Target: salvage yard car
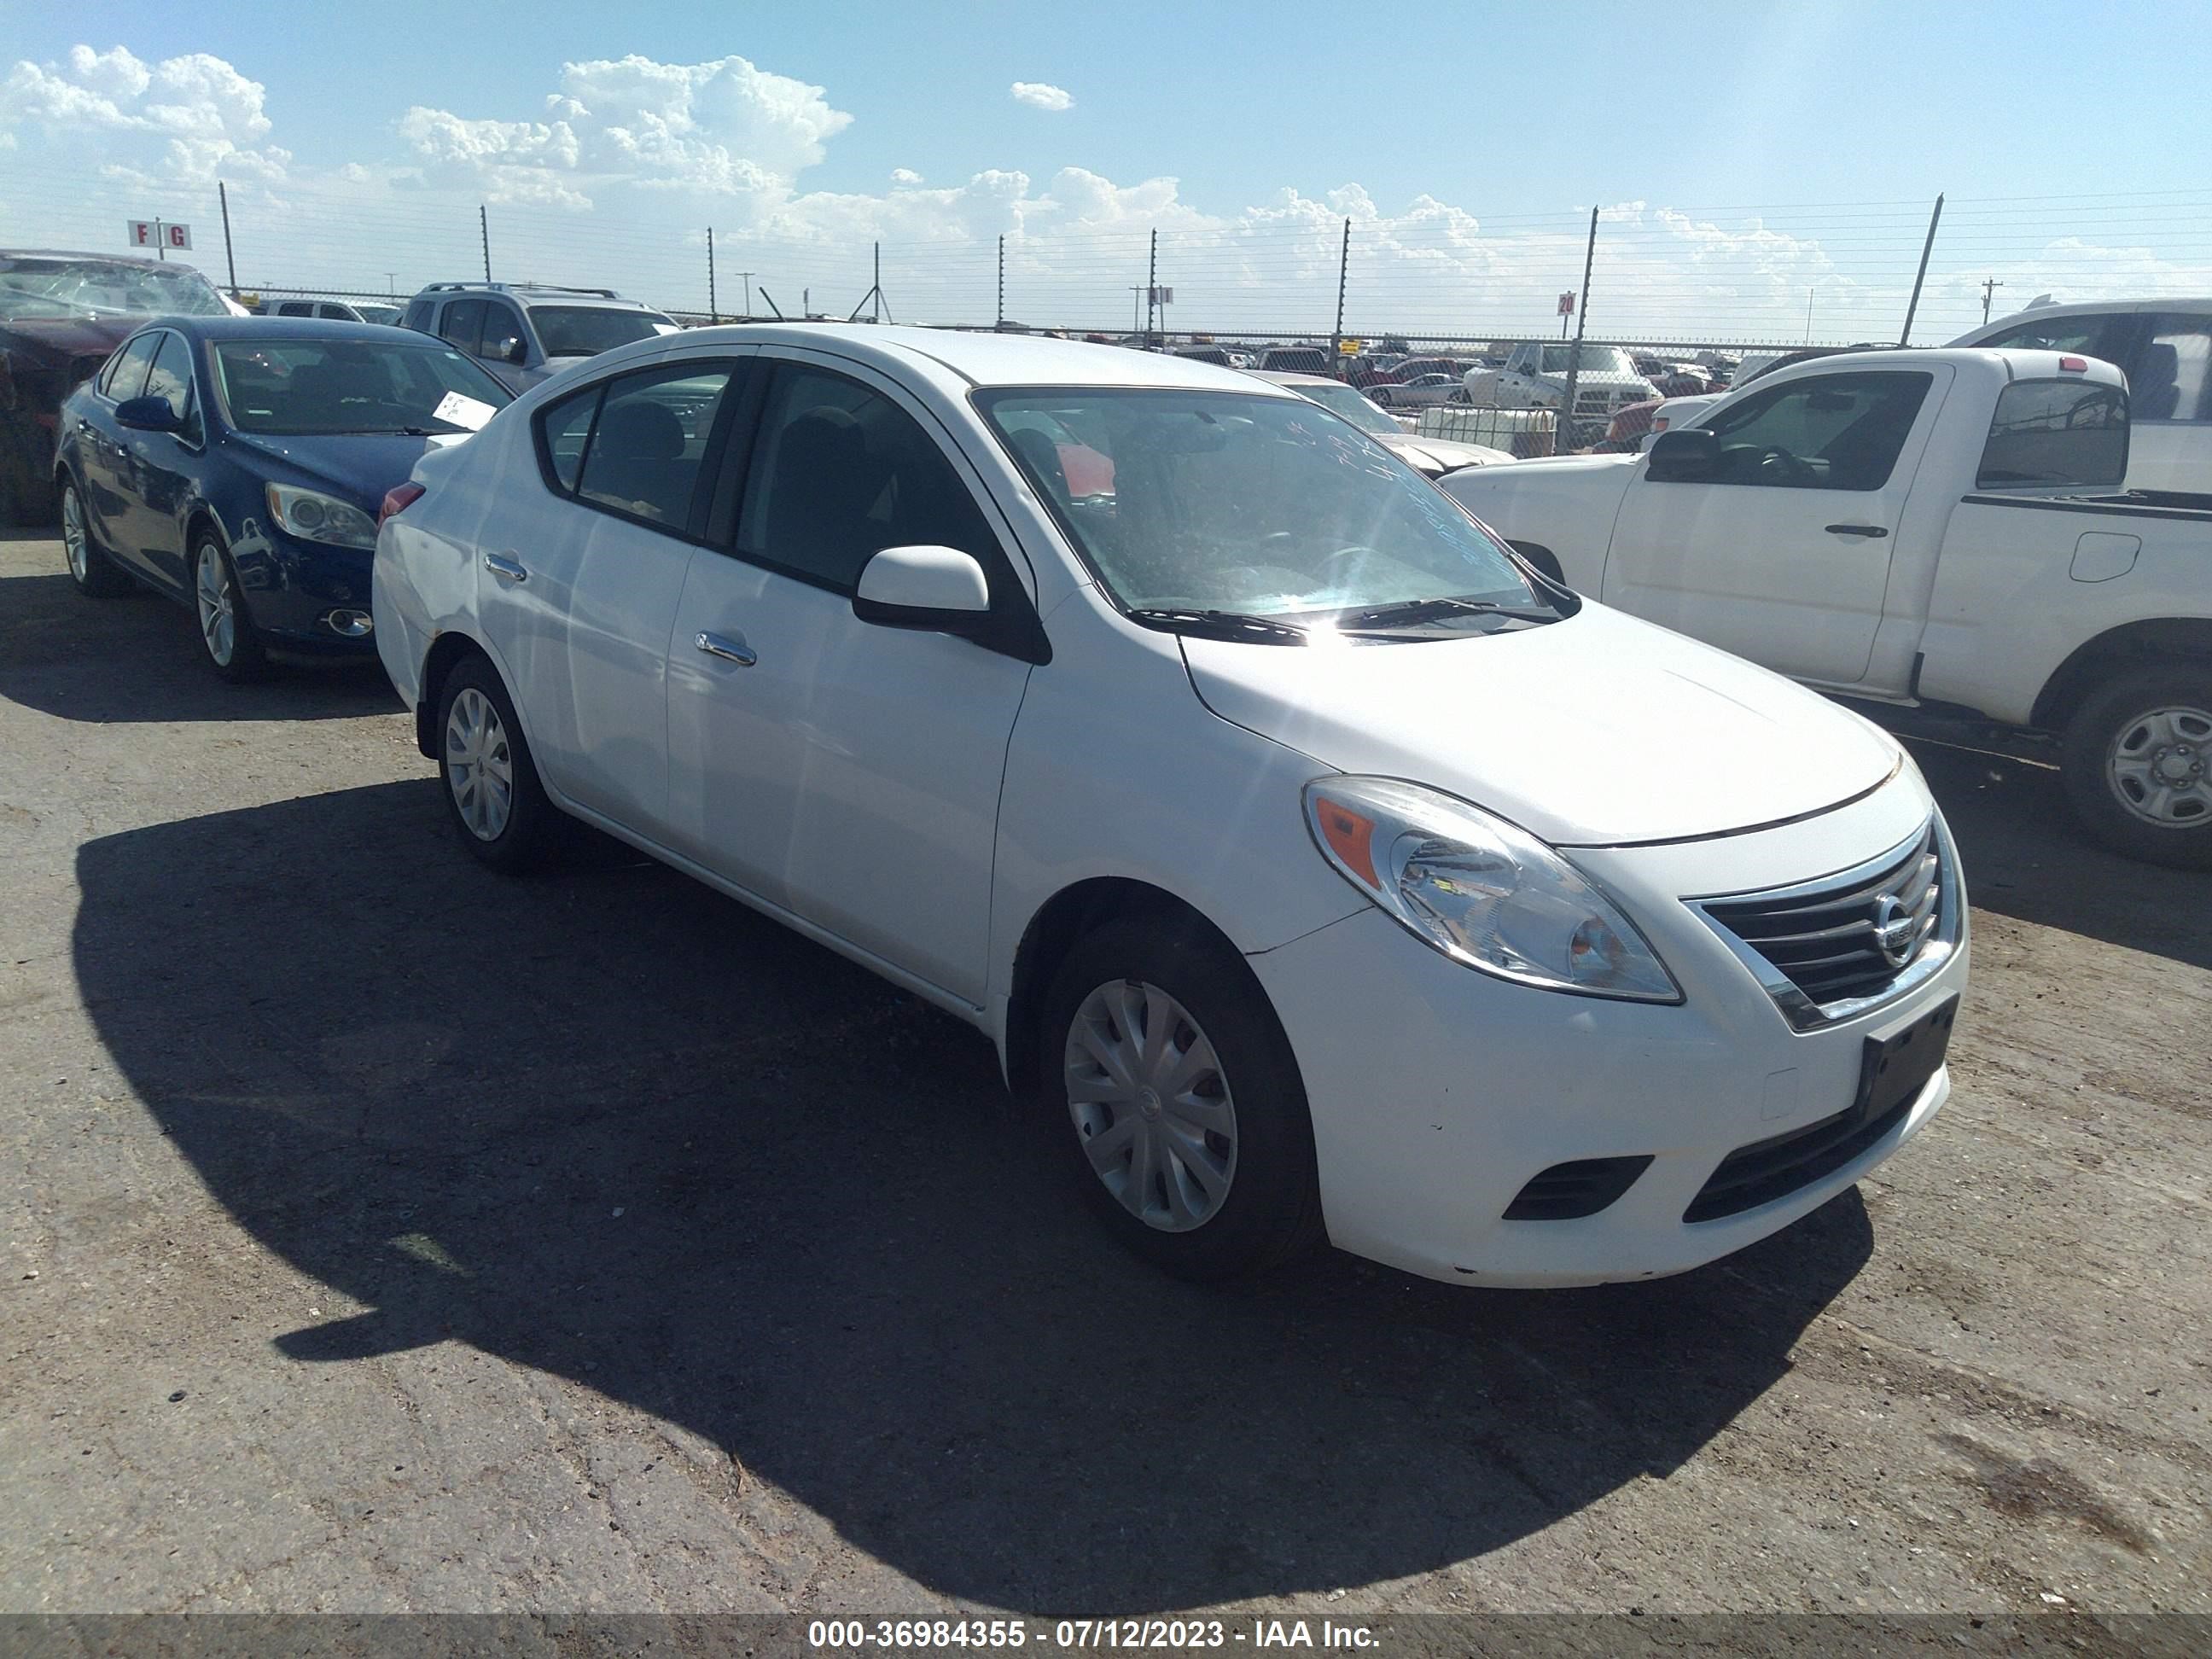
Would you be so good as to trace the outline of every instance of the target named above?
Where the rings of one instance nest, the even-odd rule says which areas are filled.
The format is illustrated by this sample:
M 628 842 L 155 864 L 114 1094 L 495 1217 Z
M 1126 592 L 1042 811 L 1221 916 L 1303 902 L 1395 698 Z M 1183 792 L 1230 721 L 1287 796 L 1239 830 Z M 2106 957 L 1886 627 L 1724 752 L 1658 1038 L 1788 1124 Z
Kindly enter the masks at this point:
M 471 356 L 511 390 L 518 392 L 544 380 L 565 367 L 618 345 L 682 331 L 673 319 L 608 289 L 568 288 L 538 283 L 449 282 L 431 283 L 407 303 L 402 325 L 437 336 Z
M 1541 1285 L 1642 1279 L 1686 1270 L 1769 1235 L 1834 1197 L 1926 1125 L 1948 1093 L 1945 1048 L 1967 969 L 1966 901 L 1951 838 L 1916 768 L 1888 734 L 1785 679 L 1577 596 L 1537 574 L 1442 493 L 1346 421 L 1249 374 L 1170 357 L 997 334 L 785 325 L 710 329 L 625 348 L 521 398 L 464 446 L 427 454 L 387 502 L 374 564 L 374 635 L 461 843 L 495 868 L 536 863 L 573 814 L 824 944 L 986 1031 L 1018 1096 L 1039 1100 L 1077 1182 L 1123 1243 L 1172 1272 L 1217 1279 L 1288 1260 L 1319 1240 L 1451 1283 Z
M 1892 349 L 1824 357 L 1773 370 L 1713 403 L 1695 427 L 1662 433 L 1645 454 L 1565 458 L 1451 475 L 1441 485 L 1544 568 L 1581 592 L 1828 690 L 2056 738 L 2069 797 L 2085 825 L 2109 847 L 2138 859 L 2183 867 L 2212 868 L 2212 504 L 2117 494 L 2129 469 L 2130 405 L 2122 375 L 2110 362 L 2050 350 Z
M 198 271 L 185 264 L 113 255 L 65 252 L 0 250 L 0 526 L 52 523 L 58 504 L 51 485 L 58 409 L 70 391 L 99 369 L 114 347 L 155 315 L 222 316 L 230 310 L 218 292 Z
M 134 335 L 63 406 L 61 442 L 52 463 L 69 574 L 82 593 L 107 598 L 142 583 L 194 609 L 205 664 L 228 680 L 254 678 L 274 653 L 295 658 L 364 659 L 373 654 L 368 586 L 377 508 L 428 447 L 464 438 L 509 399 L 504 388 L 450 346 L 400 330 L 337 319 L 169 318 Z
M 1459 467 L 1510 462 L 1514 456 L 1494 447 L 1418 435 L 1407 431 L 1359 391 L 1340 381 L 1313 374 L 1263 374 L 1260 378 L 1297 393 L 1351 421 L 1425 477 L 1435 478 Z

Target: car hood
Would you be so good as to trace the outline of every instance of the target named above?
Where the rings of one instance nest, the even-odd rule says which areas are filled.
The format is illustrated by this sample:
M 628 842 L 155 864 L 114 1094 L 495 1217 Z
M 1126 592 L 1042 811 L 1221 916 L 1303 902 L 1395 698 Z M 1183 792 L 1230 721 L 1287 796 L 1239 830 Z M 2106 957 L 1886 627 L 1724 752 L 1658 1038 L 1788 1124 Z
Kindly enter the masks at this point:
M 1804 816 L 1847 801 L 1878 786 L 1900 764 L 1899 746 L 1868 722 L 1784 678 L 1684 637 L 1586 601 L 1578 614 L 1556 624 L 1448 641 L 1297 648 L 1184 637 L 1184 655 L 1197 695 L 1214 714 L 1345 772 L 1395 777 L 1427 785 L 1490 810 L 1554 845 L 1614 845 L 1718 835 Z
M 58 362 L 96 353 L 103 356 L 153 319 L 148 315 L 114 318 L 23 319 L 0 322 L 0 347 Z
M 228 441 L 252 455 L 266 457 L 312 477 L 323 488 L 374 515 L 388 489 L 407 481 L 416 463 L 432 445 L 429 439 L 385 434 L 342 434 L 290 436 L 232 432 Z
M 1411 434 L 1376 434 L 1375 439 L 1418 469 L 1435 475 L 1462 467 L 1512 461 L 1515 458 L 1507 452 L 1492 447 Z

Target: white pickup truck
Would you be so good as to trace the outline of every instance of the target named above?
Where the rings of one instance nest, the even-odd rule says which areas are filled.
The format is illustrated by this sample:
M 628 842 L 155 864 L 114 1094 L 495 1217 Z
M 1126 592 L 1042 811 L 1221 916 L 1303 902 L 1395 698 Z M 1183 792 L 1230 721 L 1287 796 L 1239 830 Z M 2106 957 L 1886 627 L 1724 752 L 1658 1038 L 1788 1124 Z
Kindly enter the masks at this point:
M 1833 356 L 1774 372 L 1714 403 L 1692 428 L 1663 433 L 1647 453 L 1536 459 L 1448 475 L 1439 483 L 1547 574 L 1579 592 L 1832 692 L 2056 738 L 2069 799 L 2099 839 L 2130 856 L 2179 867 L 2212 868 L 2212 497 L 2115 494 L 2126 472 L 2130 431 L 2125 380 L 2109 362 L 2054 351 L 1944 349 Z

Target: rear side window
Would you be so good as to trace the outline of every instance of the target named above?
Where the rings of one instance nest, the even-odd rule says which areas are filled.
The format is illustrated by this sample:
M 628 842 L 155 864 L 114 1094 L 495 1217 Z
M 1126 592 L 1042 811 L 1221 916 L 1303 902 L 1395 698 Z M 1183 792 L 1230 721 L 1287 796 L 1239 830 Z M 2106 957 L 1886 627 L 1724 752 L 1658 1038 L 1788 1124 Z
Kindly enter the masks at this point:
M 2199 422 L 2212 422 L 2212 317 L 2166 313 L 2152 317 L 2148 333 L 2129 374 L 2131 404 L 2136 419 Z
M 708 439 L 732 382 L 731 365 L 694 361 L 644 371 L 605 382 L 575 475 L 574 492 L 580 500 L 681 532 L 690 530 Z M 556 414 L 567 414 L 569 432 L 576 417 L 570 398 L 549 410 L 544 435 L 550 452 L 556 438 L 549 423 Z M 554 471 L 560 477 L 560 461 L 555 451 Z
M 592 426 L 599 410 L 603 387 L 596 385 L 549 406 L 540 417 L 540 432 L 545 463 L 561 490 L 574 493 Z
M 2124 478 L 2129 446 L 2128 399 L 2116 387 L 2069 379 L 2014 382 L 2001 392 L 1975 483 L 1978 489 L 2072 485 L 2118 487 Z
M 146 375 L 162 336 L 158 333 L 147 333 L 131 339 L 114 357 L 100 386 L 102 394 L 120 403 L 143 394 Z
M 429 333 L 433 305 L 429 301 L 417 299 L 410 302 L 401 320 L 401 326 Z
M 967 486 L 925 430 L 889 398 L 842 376 L 811 368 L 780 367 L 762 419 L 738 528 L 739 556 L 842 592 L 851 592 L 867 559 L 884 547 L 913 545 L 949 546 L 972 554 L 988 566 L 999 556 L 995 539 Z

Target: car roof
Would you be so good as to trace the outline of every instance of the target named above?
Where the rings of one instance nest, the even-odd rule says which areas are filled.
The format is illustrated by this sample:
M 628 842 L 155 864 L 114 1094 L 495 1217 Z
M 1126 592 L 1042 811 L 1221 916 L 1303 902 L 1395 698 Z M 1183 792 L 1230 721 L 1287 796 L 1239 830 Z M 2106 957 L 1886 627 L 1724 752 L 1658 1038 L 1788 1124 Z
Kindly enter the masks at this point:
M 0 259 L 28 258 L 61 259 L 119 265 L 143 267 L 151 272 L 179 271 L 204 276 L 197 266 L 184 261 L 149 258 L 139 255 L 64 249 L 0 246 Z
M 417 300 L 480 298 L 501 295 L 526 307 L 546 305 L 651 312 L 657 315 L 665 314 L 659 308 L 631 297 L 586 289 L 572 289 L 556 284 L 535 284 L 470 282 L 426 285 L 405 302 Z
M 930 368 L 970 387 L 1039 386 L 1141 386 L 1254 393 L 1254 375 L 1196 359 L 1113 346 L 1024 335 L 899 325 L 750 323 L 686 331 L 679 338 L 685 348 L 755 343 L 817 347 L 888 372 Z
M 2191 313 L 2212 313 L 2212 297 L 2192 297 L 2119 299 L 2048 304 L 2033 307 L 1979 326 L 1960 337 L 1965 341 L 2019 325 L 2047 319 L 2118 313 L 2152 311 Z
M 162 326 L 210 341 L 250 340 L 380 340 L 386 343 L 418 347 L 447 344 L 435 337 L 398 326 L 315 317 L 226 316 L 181 316 L 149 319 L 145 326 Z

